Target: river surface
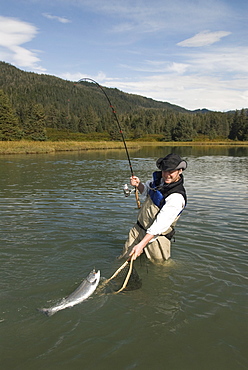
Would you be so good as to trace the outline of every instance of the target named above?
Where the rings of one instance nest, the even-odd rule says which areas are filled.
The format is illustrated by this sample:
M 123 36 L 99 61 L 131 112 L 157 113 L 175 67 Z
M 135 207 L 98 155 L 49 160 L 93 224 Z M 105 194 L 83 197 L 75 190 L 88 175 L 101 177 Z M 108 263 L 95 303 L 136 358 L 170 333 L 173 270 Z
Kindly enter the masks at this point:
M 114 294 L 110 292 L 105 294 L 95 293 L 86 301 L 48 317 L 36 309 L 43 307 L 50 307 L 71 293 L 89 273 L 93 268 L 100 269 L 102 277 L 109 278 L 121 263 L 116 258 L 120 253 L 128 232 L 136 220 L 137 211 L 134 195 L 124 198 L 123 185 L 129 182 L 130 170 L 124 151 L 95 151 L 53 154 L 0 156 L 0 215 L 1 297 L 0 316 L 1 340 L 0 369 L 5 370 L 82 370 L 126 370 L 130 369 L 155 370 L 231 370 L 248 369 L 248 320 L 247 273 L 248 251 L 247 247 L 248 227 L 247 217 L 248 203 L 248 147 L 147 147 L 142 149 L 129 151 L 135 174 L 145 181 L 150 178 L 155 166 L 156 158 L 167 155 L 172 149 L 188 161 L 188 169 L 183 173 L 188 196 L 188 204 L 177 225 L 176 239 L 172 246 L 172 258 L 161 266 L 152 265 L 141 258 L 135 261 L 135 267 L 142 281 L 141 289 Z

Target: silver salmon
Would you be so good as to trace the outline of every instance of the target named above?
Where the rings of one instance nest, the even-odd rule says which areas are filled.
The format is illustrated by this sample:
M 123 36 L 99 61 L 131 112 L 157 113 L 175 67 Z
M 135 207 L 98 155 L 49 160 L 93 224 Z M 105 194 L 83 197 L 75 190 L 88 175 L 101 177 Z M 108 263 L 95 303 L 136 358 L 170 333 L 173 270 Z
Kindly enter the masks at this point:
M 92 270 L 84 281 L 79 285 L 77 289 L 66 298 L 63 299 L 59 304 L 54 306 L 50 308 L 43 308 L 38 310 L 42 312 L 49 316 L 51 316 L 57 312 L 64 309 L 69 307 L 73 307 L 75 305 L 80 303 L 88 298 L 96 289 L 99 283 L 100 279 L 100 271 L 99 269 L 96 273 L 94 269 Z

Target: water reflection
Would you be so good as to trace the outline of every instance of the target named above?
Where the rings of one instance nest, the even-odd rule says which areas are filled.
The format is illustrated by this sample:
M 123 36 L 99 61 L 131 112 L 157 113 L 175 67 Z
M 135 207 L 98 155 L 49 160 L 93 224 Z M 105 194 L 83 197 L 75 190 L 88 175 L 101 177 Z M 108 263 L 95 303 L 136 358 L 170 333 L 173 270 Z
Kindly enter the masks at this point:
M 144 157 L 163 157 L 170 152 L 174 152 L 178 154 L 182 157 L 193 156 L 197 157 L 206 156 L 231 156 L 238 157 L 236 156 L 244 157 L 248 156 L 248 146 L 237 146 L 215 145 L 217 146 L 209 145 L 194 145 L 190 146 L 150 146 L 140 149 L 139 153 Z

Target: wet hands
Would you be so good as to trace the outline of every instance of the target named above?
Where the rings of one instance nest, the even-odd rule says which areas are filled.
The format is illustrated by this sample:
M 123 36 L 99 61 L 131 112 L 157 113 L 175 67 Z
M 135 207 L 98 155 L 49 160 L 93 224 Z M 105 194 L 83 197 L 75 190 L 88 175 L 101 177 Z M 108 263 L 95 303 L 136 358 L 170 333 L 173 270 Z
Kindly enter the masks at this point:
M 130 176 L 130 184 L 135 187 L 138 187 L 140 183 L 140 179 L 136 176 L 132 176 L 131 178 Z
M 130 184 L 134 187 L 139 190 L 140 193 L 143 193 L 144 189 L 144 185 L 143 184 L 137 176 L 133 176 L 131 177 L 130 178 Z M 139 206 L 138 208 L 140 208 Z
M 137 257 L 138 257 L 142 254 L 144 246 L 140 243 L 139 243 L 134 247 L 133 248 L 129 255 L 131 257 L 132 255 L 134 261 L 135 259 L 136 261 Z
M 142 240 L 135 246 L 134 246 L 129 255 L 129 256 L 133 256 L 133 260 L 134 260 L 142 254 L 143 250 L 146 246 L 154 237 L 154 235 L 147 233 L 146 234 Z

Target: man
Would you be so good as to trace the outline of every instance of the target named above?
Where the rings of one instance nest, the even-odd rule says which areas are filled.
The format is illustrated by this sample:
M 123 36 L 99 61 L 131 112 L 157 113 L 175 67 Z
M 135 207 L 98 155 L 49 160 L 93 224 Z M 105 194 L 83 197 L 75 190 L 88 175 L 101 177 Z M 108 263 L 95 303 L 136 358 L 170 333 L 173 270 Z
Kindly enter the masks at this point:
M 144 252 L 147 258 L 153 262 L 162 262 L 169 259 L 171 255 L 171 239 L 175 232 L 174 227 L 187 202 L 186 192 L 183 185 L 183 178 L 182 171 L 186 169 L 187 165 L 186 161 L 181 159 L 179 155 L 172 153 L 163 158 L 159 158 L 156 163 L 159 170 L 153 173 L 153 180 L 143 184 L 138 177 L 134 176 L 130 178 L 131 185 L 137 187 L 140 193 L 147 197 L 139 212 L 137 222 L 130 231 L 121 256 L 118 258 L 130 258 L 132 255 L 134 260 Z

